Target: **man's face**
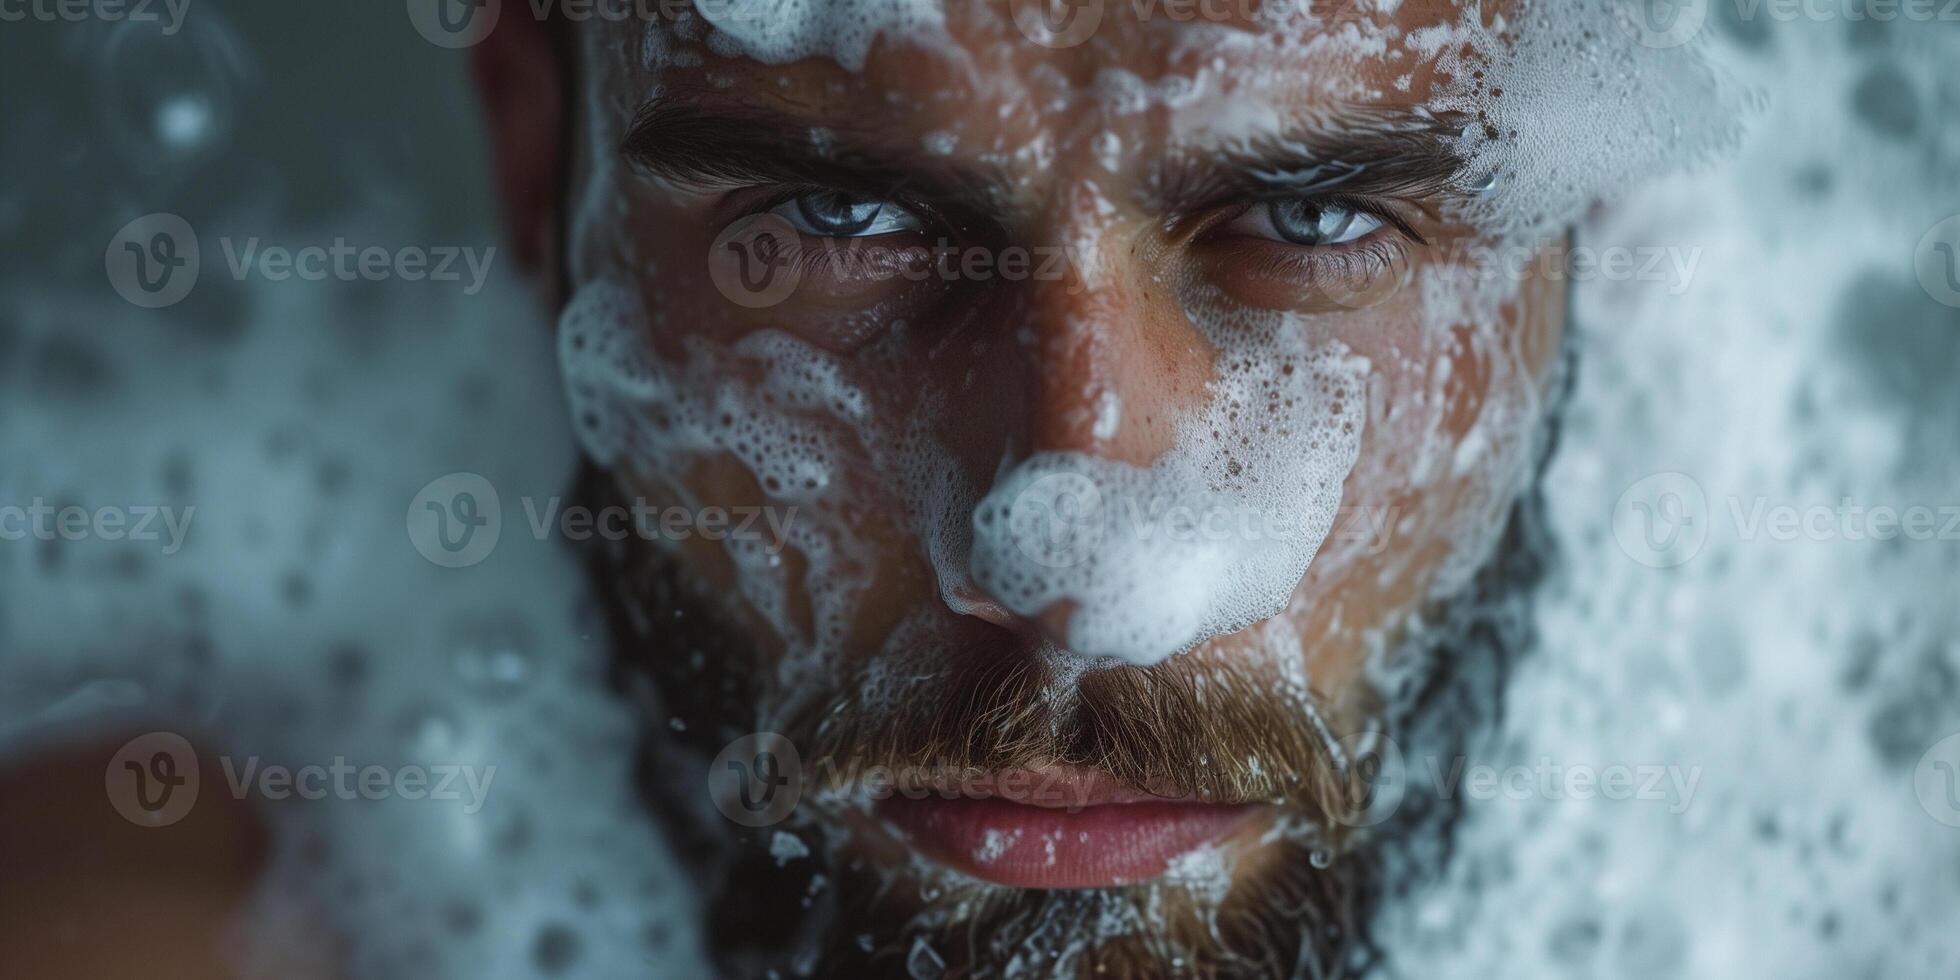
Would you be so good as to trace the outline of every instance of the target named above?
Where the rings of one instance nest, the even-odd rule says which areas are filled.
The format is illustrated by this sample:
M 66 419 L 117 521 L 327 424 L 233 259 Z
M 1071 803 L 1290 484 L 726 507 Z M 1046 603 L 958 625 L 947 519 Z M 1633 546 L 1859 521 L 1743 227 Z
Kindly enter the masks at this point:
M 659 506 L 761 513 L 748 535 L 690 536 L 663 547 L 728 613 L 755 693 L 751 723 L 795 742 L 831 844 L 861 857 L 928 907 L 950 895 L 1085 888 L 1215 904 L 1298 848 L 1336 854 L 1346 838 L 1347 758 L 1384 697 L 1368 668 L 1483 565 L 1523 482 L 1565 311 L 1557 282 L 1469 269 L 1469 256 L 1493 239 L 1470 218 L 1489 177 L 1463 165 L 1472 141 L 1501 137 L 1458 106 L 1478 60 L 1440 27 L 1488 28 L 1447 4 L 1408 1 L 1389 14 L 1294 10 L 1295 5 L 1108 5 L 1079 44 L 1059 17 L 1041 30 L 1038 4 L 962 3 L 890 19 L 874 44 L 810 23 L 586 25 L 580 40 L 580 162 L 571 194 L 570 292 L 561 345 L 580 434 L 625 493 Z

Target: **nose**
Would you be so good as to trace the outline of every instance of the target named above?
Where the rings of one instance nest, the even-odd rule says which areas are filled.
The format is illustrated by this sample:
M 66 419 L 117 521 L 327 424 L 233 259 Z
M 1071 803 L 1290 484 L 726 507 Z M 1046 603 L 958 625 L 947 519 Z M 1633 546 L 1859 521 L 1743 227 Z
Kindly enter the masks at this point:
M 1079 451 L 1146 467 L 1174 444 L 1177 415 L 1202 402 L 1215 351 L 1191 322 L 1176 295 L 1167 246 L 1152 239 L 1148 227 L 1126 228 L 1083 215 L 1059 232 L 1060 240 L 1085 244 L 1067 245 L 1060 277 L 1033 283 L 1024 325 L 1032 342 L 1028 351 L 1033 382 L 1028 410 L 1028 444 L 1033 451 Z
M 1060 210 L 1042 238 L 1065 243 L 1061 274 L 1025 282 L 1018 323 L 1020 370 L 1029 383 L 1022 387 L 1017 455 L 1062 452 L 1094 456 L 1146 468 L 1175 445 L 1179 417 L 1203 404 L 1217 353 L 1187 313 L 1177 293 L 1169 248 L 1153 234 L 1151 223 L 1139 216 L 1127 221 L 1095 201 Z M 1064 601 L 1024 614 L 974 584 L 949 597 L 960 610 L 1026 637 L 1065 646 L 1072 603 Z

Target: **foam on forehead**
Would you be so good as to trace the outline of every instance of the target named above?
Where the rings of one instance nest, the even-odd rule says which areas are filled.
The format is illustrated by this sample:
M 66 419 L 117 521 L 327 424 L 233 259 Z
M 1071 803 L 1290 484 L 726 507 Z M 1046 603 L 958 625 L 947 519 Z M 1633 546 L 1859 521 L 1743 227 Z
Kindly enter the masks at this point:
M 782 64 L 810 57 L 828 57 L 850 71 L 860 70 L 875 39 L 882 36 L 910 39 L 928 38 L 944 31 L 943 10 L 938 0 L 696 0 L 696 10 L 717 29 L 708 42 L 720 54 L 746 56 L 768 64 Z
M 1490 190 L 1454 215 L 1495 237 L 1545 237 L 1577 221 L 1592 203 L 1624 193 L 1636 184 L 1699 165 L 1732 147 L 1739 136 L 1746 94 L 1709 66 L 1697 44 L 1658 48 L 1640 43 L 1631 2 L 1549 3 L 1519 2 L 1513 16 L 1487 26 L 1471 16 L 1451 29 L 1412 33 L 1409 43 L 1436 52 L 1438 66 L 1455 80 L 1428 102 L 1430 111 L 1462 113 L 1467 122 L 1459 143 L 1472 182 L 1490 181 Z
M 1172 132 L 1275 130 L 1284 123 L 1285 111 L 1260 103 L 1257 92 L 1270 82 L 1274 93 L 1308 76 L 1326 98 L 1363 104 L 1408 102 L 1412 112 L 1462 120 L 1457 148 L 1466 160 L 1465 181 L 1489 190 L 1451 208 L 1450 215 L 1497 239 L 1544 239 L 1578 219 L 1590 204 L 1715 156 L 1735 142 L 1745 106 L 1741 91 L 1710 68 L 1698 44 L 1644 45 L 1631 0 L 1573 3 L 1515 0 L 1491 16 L 1479 5 L 1437 5 L 1433 21 L 1404 3 L 1361 4 L 1331 18 L 1307 3 L 1262 3 L 1249 29 L 1162 17 L 1182 69 L 1156 77 L 1138 76 L 1138 66 L 1110 62 L 1081 95 L 1107 112 L 1185 105 L 1186 112 L 1171 119 Z M 652 25 L 640 48 L 643 70 L 697 63 L 701 43 L 717 54 L 779 64 L 818 56 L 859 72 L 878 38 L 965 61 L 970 54 L 947 27 L 952 8 L 937 0 L 694 0 L 700 19 Z M 1198 99 L 1202 89 L 1223 82 L 1230 97 Z M 1391 77 L 1365 69 L 1379 63 L 1409 68 Z M 1003 19 L 1001 41 L 1023 42 Z

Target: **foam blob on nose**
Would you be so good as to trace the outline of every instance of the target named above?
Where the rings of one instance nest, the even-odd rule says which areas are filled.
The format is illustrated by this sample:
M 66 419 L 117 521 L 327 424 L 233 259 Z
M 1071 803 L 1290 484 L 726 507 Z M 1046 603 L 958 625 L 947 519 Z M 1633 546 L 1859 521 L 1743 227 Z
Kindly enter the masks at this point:
M 1038 452 L 1005 471 L 974 510 L 971 570 L 975 582 L 1020 616 L 1037 616 L 1067 603 L 1067 648 L 1086 657 L 1116 657 L 1138 665 L 1155 664 L 1208 638 L 1241 629 L 1282 611 L 1335 521 L 1345 478 L 1358 456 L 1363 383 L 1369 364 L 1335 343 L 1306 354 L 1282 351 L 1275 331 L 1261 351 L 1226 352 L 1208 404 L 1179 421 L 1176 446 L 1147 467 L 1076 452 Z

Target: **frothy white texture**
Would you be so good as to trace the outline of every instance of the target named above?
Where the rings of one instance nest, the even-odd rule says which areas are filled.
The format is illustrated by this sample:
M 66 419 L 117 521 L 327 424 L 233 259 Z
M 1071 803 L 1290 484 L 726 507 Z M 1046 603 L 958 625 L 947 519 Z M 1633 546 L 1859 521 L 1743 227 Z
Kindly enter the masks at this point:
M 1306 351 L 1292 317 L 1238 314 L 1233 329 L 1213 331 L 1220 338 L 1253 338 L 1222 343 L 1209 403 L 1178 421 L 1175 445 L 1147 467 L 1080 452 L 1038 452 L 1003 474 L 975 511 L 971 568 L 976 583 L 1017 613 L 1032 616 L 1069 603 L 1067 646 L 1080 656 L 1120 658 L 1140 665 L 1154 664 L 1210 636 L 1233 632 L 1281 612 L 1334 523 L 1344 482 L 1359 453 L 1363 387 L 1369 364 L 1336 342 Z
M 944 29 L 943 8 L 936 0 L 696 0 L 696 10 L 718 31 L 709 41 L 719 54 L 746 56 L 768 64 L 783 64 L 811 57 L 830 57 L 848 70 L 861 70 L 872 44 L 881 36 L 892 38 L 934 34 Z
M 1409 46 L 1438 52 L 1438 66 L 1455 80 L 1425 108 L 1438 113 L 1460 113 L 1466 121 L 1461 144 L 1471 181 L 1490 181 L 1489 190 L 1460 215 L 1488 234 L 1534 240 L 1561 232 L 1595 202 L 1655 176 L 1702 164 L 1733 145 L 1739 134 L 1744 94 L 1712 68 L 1697 46 L 1657 47 L 1633 42 L 1638 3 L 1521 3 L 1511 16 L 1486 26 L 1473 11 L 1453 27 L 1412 32 Z

